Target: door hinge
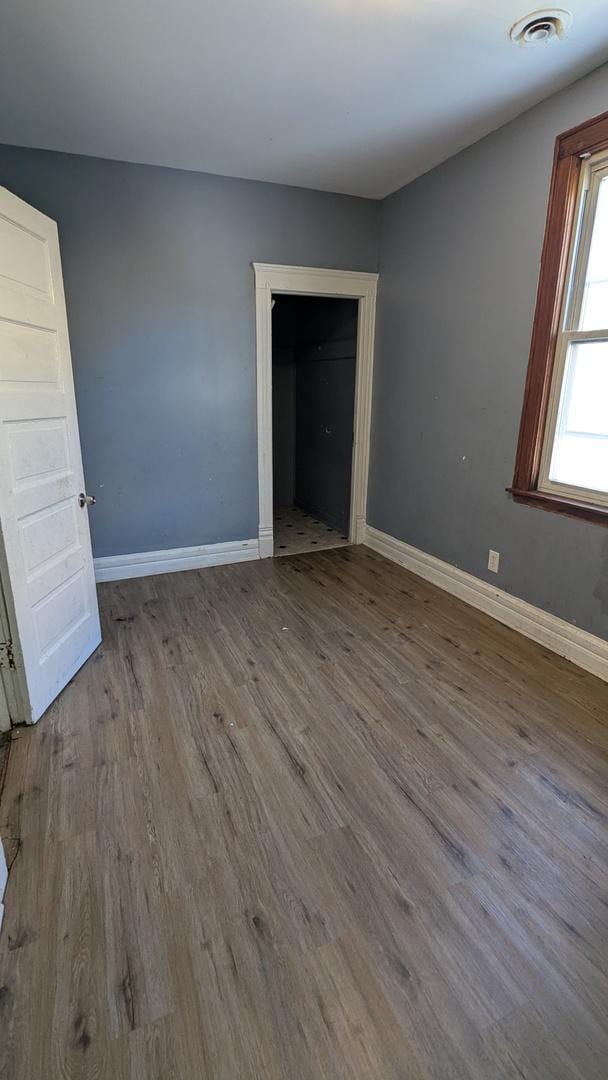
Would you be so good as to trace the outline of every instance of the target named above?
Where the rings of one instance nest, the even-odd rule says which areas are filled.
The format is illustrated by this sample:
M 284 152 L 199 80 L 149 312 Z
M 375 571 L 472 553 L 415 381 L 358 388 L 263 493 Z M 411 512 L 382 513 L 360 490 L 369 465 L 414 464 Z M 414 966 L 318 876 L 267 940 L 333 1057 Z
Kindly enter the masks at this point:
M 0 642 L 0 668 L 16 669 L 16 666 L 14 658 L 12 641 Z

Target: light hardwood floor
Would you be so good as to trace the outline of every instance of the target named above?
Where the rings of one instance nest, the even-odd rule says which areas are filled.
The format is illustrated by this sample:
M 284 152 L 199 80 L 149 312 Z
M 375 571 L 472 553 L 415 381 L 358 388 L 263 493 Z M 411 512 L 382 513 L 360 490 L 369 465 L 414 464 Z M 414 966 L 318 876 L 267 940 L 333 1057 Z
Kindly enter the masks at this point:
M 100 586 L 105 642 L 37 727 L 15 733 L 0 811 L 0 830 L 12 860 L 0 950 L 1 1076 L 7 1080 L 127 1080 L 605 1080 L 608 1075 L 608 785 L 607 686 L 366 549 L 344 549 Z

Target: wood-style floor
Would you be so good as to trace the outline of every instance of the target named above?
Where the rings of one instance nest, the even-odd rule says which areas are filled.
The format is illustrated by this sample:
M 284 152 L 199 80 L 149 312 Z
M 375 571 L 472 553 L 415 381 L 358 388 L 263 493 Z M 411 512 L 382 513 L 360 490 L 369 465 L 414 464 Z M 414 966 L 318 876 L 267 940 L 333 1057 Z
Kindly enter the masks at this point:
M 0 947 L 1 1075 L 6 1080 L 125 1080 L 605 1080 L 608 1075 L 608 741 L 607 686 L 365 549 L 347 549 L 100 586 L 105 643 L 36 728 L 16 732 L 1 807 L 0 830 L 12 861 Z

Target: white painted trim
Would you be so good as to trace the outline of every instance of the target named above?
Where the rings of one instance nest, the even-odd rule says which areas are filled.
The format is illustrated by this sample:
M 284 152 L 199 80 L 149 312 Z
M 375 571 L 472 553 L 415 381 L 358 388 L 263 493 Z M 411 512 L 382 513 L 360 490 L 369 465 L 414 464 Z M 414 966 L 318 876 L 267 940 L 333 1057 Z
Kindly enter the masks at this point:
M 367 546 L 499 621 L 512 628 L 602 679 L 608 682 L 608 642 L 518 598 L 439 559 L 366 524 L 364 542 Z
M 257 539 L 244 540 L 190 547 L 95 558 L 94 561 L 96 582 L 111 581 L 167 573 L 259 559 L 259 544 Z
M 257 399 L 259 522 L 258 538 L 261 559 L 273 555 L 272 403 L 272 293 L 352 298 L 359 300 L 357 347 L 354 426 L 349 537 L 352 543 L 361 543 L 364 534 L 369 464 L 376 297 L 378 274 L 328 269 L 253 263 L 256 303 Z
M 276 264 L 269 264 L 252 262 L 255 275 L 256 288 L 268 289 L 274 292 L 287 294 L 292 293 L 357 298 L 365 295 L 376 296 L 378 273 Z
M 272 557 L 273 553 L 273 526 L 267 527 L 259 526 L 259 555 L 260 559 Z

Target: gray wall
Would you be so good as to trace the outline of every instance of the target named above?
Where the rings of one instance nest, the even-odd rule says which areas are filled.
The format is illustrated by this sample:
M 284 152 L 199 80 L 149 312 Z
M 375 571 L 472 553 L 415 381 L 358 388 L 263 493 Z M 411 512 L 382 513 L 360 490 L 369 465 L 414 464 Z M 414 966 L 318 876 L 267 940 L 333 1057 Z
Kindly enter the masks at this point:
M 58 221 L 87 488 L 98 500 L 91 518 L 94 552 L 98 556 L 203 544 L 257 536 L 257 490 L 253 260 L 363 270 L 377 269 L 377 202 L 208 175 L 0 146 L 0 183 Z
M 371 473 L 368 518 L 372 524 L 598 634 L 608 637 L 608 532 L 601 528 L 514 504 L 503 490 L 511 480 L 531 328 L 555 134 L 608 106 L 608 68 L 604 67 L 423 177 L 381 204 L 297 189 L 39 151 L 0 147 L 0 183 L 56 219 L 59 224 L 87 487 L 99 498 L 91 517 L 95 555 L 194 545 L 256 536 L 257 515 L 254 305 L 251 260 L 372 270 L 377 268 L 377 224 L 381 216 L 381 268 Z M 485 569 L 490 545 L 501 552 L 501 571 L 496 577 Z
M 511 481 L 528 356 L 555 135 L 608 108 L 608 67 L 601 68 L 387 199 L 382 205 L 379 311 L 368 522 L 598 635 L 608 637 L 608 529 L 514 503 L 504 489 Z M 501 551 L 499 575 L 486 570 L 488 547 Z

